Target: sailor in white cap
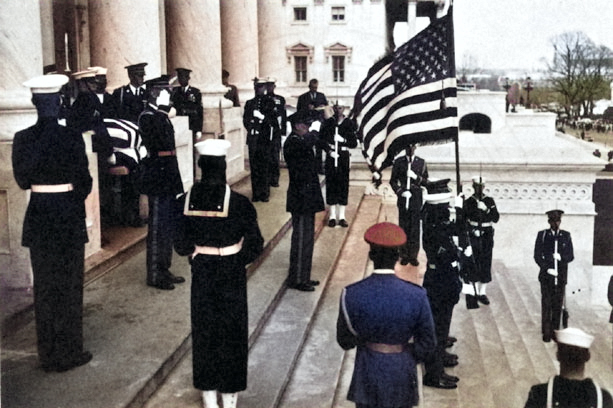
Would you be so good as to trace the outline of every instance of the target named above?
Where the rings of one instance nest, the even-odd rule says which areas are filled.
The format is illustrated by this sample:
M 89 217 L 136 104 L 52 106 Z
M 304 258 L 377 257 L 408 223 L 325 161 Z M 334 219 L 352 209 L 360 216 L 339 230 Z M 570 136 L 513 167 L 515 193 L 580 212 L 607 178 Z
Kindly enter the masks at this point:
M 590 358 L 590 347 L 595 337 L 579 329 L 570 327 L 565 329 L 555 331 L 555 340 L 557 344 L 557 351 L 556 356 L 560 364 L 560 374 L 552 377 L 547 383 L 539 384 L 531 387 L 526 403 L 524 408 L 559 407 L 588 407 L 613 408 L 613 400 L 609 392 L 601 388 L 591 379 L 585 376 L 585 367 Z
M 470 278 L 475 284 L 474 288 L 476 299 L 485 305 L 489 305 L 490 301 L 486 294 L 486 286 L 492 279 L 491 269 L 493 248 L 494 244 L 494 230 L 493 225 L 499 221 L 499 214 L 494 199 L 484 194 L 485 178 L 481 176 L 472 177 L 474 193 L 463 202 L 463 212 L 465 219 L 471 242 L 474 260 L 476 265 L 475 272 Z
M 328 227 L 334 227 L 338 224 L 342 227 L 348 227 L 345 211 L 348 201 L 350 162 L 350 149 L 357 147 L 357 123 L 353 120 L 344 116 L 345 103 L 337 99 L 332 108 L 334 112 L 333 116 L 324 121 L 321 130 L 321 137 L 327 144 L 325 165 L 326 195 L 326 202 L 329 206 L 329 216 Z
M 12 162 L 15 180 L 22 189 L 31 191 L 22 231 L 22 245 L 29 248 L 34 281 L 34 304 L 39 360 L 44 371 L 66 371 L 89 362 L 93 356 L 83 348 L 83 295 L 84 247 L 88 239 L 85 218 L 85 200 L 92 188 L 92 179 L 89 172 L 84 140 L 80 133 L 57 123 L 61 104 L 60 88 L 69 81 L 65 75 L 47 75 L 33 78 L 23 84 L 32 91 L 32 101 L 38 113 L 38 121 L 32 126 L 16 133 L 13 141 Z
M 276 78 L 272 77 L 266 77 L 266 93 L 274 102 L 274 109 L 276 118 L 279 126 L 274 132 L 271 149 L 271 159 L 270 178 L 269 182 L 271 187 L 279 187 L 280 167 L 280 156 L 282 137 L 286 136 L 287 130 L 287 124 L 286 101 L 284 97 L 275 93 L 276 83 Z
M 231 190 L 226 181 L 226 156 L 231 142 L 219 139 L 208 139 L 195 145 L 201 157 L 197 160 L 203 175 L 182 198 L 183 212 L 179 219 L 174 248 L 178 254 L 190 258 L 192 271 L 191 302 L 193 381 L 195 387 L 203 391 L 202 395 L 205 408 L 217 408 L 217 392 L 221 393 L 224 408 L 236 408 L 237 393 L 246 389 L 248 344 L 246 265 L 254 261 L 263 251 L 263 239 L 257 221 L 257 212 L 248 198 Z
M 573 244 L 570 232 L 560 229 L 561 218 L 564 211 L 557 209 L 546 211 L 550 228 L 538 232 L 535 242 L 534 251 L 534 259 L 539 267 L 539 273 L 538 277 L 541 289 L 541 327 L 543 341 L 548 342 L 553 338 L 553 331 L 565 326 L 568 318 L 567 312 L 563 308 L 569 263 L 574 260 Z

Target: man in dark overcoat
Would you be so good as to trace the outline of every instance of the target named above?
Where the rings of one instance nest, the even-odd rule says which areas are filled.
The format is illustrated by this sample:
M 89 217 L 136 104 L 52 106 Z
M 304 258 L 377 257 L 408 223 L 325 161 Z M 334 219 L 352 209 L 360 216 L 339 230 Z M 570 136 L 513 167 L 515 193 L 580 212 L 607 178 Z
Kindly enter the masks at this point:
M 486 284 L 492 281 L 491 267 L 494 242 L 494 230 L 493 225 L 498 222 L 500 217 L 494 199 L 484 194 L 485 180 L 482 176 L 476 176 L 472 178 L 474 194 L 464 200 L 463 208 L 463 212 L 472 247 L 473 258 L 476 265 L 475 271 L 470 278 L 474 285 L 475 296 L 478 301 L 486 305 L 490 303 L 489 299 L 486 294 Z
M 266 95 L 266 79 L 262 78 L 254 78 L 254 83 L 255 97 L 247 101 L 244 108 L 243 117 L 243 124 L 247 131 L 247 142 L 249 154 L 249 163 L 251 176 L 252 194 L 252 201 L 257 201 L 268 202 L 270 194 L 271 160 L 271 150 L 275 132 L 279 132 L 279 125 L 275 110 L 275 102 L 270 96 Z
M 21 189 L 32 189 L 23 224 L 22 245 L 29 248 L 33 275 L 34 305 L 38 352 L 42 370 L 62 372 L 87 363 L 93 356 L 83 348 L 83 331 L 82 327 L 83 305 L 84 247 L 88 239 L 86 224 L 85 200 L 92 188 L 92 179 L 89 172 L 84 140 L 79 132 L 58 124 L 61 103 L 60 88 L 69 81 L 65 75 L 48 75 L 34 78 L 23 84 L 32 90 L 32 101 L 37 110 L 38 119 L 35 125 L 16 133 L 13 141 L 12 162 L 15 180 Z
M 399 256 L 399 249 L 406 240 L 406 235 L 400 227 L 391 223 L 385 222 L 371 226 L 363 236 L 370 246 L 369 256 L 374 265 L 374 271 L 370 276 L 345 288 L 342 292 L 337 323 L 337 342 L 345 351 L 357 346 L 353 374 L 347 398 L 356 403 L 357 408 L 378 407 L 412 407 L 419 403 L 416 364 L 424 360 L 433 350 L 436 342 L 433 321 L 426 292 L 421 286 L 399 279 L 393 271 Z
M 147 105 L 149 97 L 147 88 L 144 81 L 145 73 L 145 67 L 148 63 L 140 63 L 126 66 L 127 71 L 130 83 L 114 90 L 112 95 L 114 100 L 115 111 L 119 119 L 124 119 L 132 122 L 137 123 L 140 113 L 144 111 Z
M 197 163 L 202 171 L 202 179 L 194 184 L 181 201 L 182 215 L 179 220 L 175 242 L 175 248 L 178 254 L 190 257 L 192 272 L 191 305 L 193 368 L 193 385 L 202 391 L 205 408 L 217 407 L 217 391 L 222 394 L 224 408 L 236 406 L 236 393 L 247 388 L 248 327 L 246 265 L 254 261 L 263 252 L 263 240 L 257 221 L 257 212 L 248 198 L 230 190 L 226 182 L 226 167 L 225 156 L 231 142 L 221 139 L 208 139 L 195 145 L 201 155 Z
M 534 248 L 534 259 L 539 267 L 539 273 L 538 277 L 541 289 L 541 325 L 543 341 L 548 342 L 554 337 L 554 330 L 561 328 L 563 305 L 567 280 L 568 264 L 574 260 L 574 253 L 572 240 L 570 232 L 560 229 L 562 210 L 557 209 L 546 212 L 550 228 L 538 232 Z
M 149 215 L 147 241 L 147 285 L 166 290 L 174 290 L 174 284 L 185 282 L 183 277 L 173 275 L 170 271 L 172 256 L 173 234 L 178 213 L 175 197 L 184 191 L 176 154 L 175 138 L 174 129 L 169 117 L 170 105 L 170 93 L 168 89 L 168 82 L 162 80 L 158 82 L 152 81 L 151 100 L 147 109 L 140 115 L 138 123 L 143 144 L 147 150 L 147 157 L 142 160 L 141 169 L 141 178 L 139 185 L 140 192 L 148 196 Z
M 275 93 L 276 83 L 276 79 L 271 77 L 267 77 L 266 82 L 267 91 L 266 93 L 274 102 L 274 109 L 276 118 L 279 125 L 274 131 L 271 147 L 270 182 L 270 187 L 279 187 L 280 167 L 280 154 L 282 142 L 282 137 L 286 135 L 287 129 L 287 124 L 286 101 L 284 97 Z
M 293 130 L 284 143 L 283 150 L 289 173 L 289 183 L 286 202 L 286 210 L 291 213 L 292 221 L 292 229 L 290 260 L 287 282 L 288 287 L 303 291 L 314 291 L 314 286 L 318 285 L 319 281 L 311 279 L 312 260 L 314 244 L 315 220 L 315 213 L 325 210 L 317 169 L 317 164 L 313 150 L 314 145 L 321 145 L 323 149 L 328 147 L 321 141 L 318 133 L 320 122 L 315 122 L 310 126 L 311 116 L 305 111 L 299 111 L 289 117 Z
M 321 130 L 322 139 L 328 144 L 329 149 L 326 155 L 325 167 L 326 185 L 326 202 L 330 207 L 328 226 L 334 228 L 337 224 L 343 227 L 348 227 L 345 214 L 346 206 L 348 202 L 350 163 L 350 149 L 357 147 L 357 126 L 354 120 L 345 117 L 344 112 L 345 107 L 342 101 L 337 100 L 333 107 L 334 115 L 323 122 Z
M 428 179 L 428 173 L 426 163 L 423 159 L 415 155 L 416 145 L 409 145 L 404 154 L 394 159 L 390 181 L 390 185 L 397 196 L 397 204 L 399 219 L 399 224 L 403 229 L 407 235 L 407 242 L 401 250 L 402 263 L 405 265 L 410 262 L 414 266 L 420 265 L 417 258 L 420 247 L 420 221 L 423 196 L 421 187 L 427 183 Z
M 436 333 L 437 345 L 435 350 L 425 362 L 425 372 L 423 380 L 424 385 L 444 389 L 450 389 L 457 388 L 458 377 L 446 373 L 443 368 L 458 365 L 458 358 L 456 354 L 449 353 L 445 350 L 448 340 L 451 321 L 454 307 L 459 301 L 462 285 L 459 274 L 460 254 L 453 238 L 457 233 L 457 226 L 450 221 L 450 203 L 451 195 L 447 184 L 449 179 L 428 182 L 423 214 L 424 229 L 423 236 L 423 246 L 427 256 L 428 264 L 424 277 L 423 286 L 427 291 L 428 298 L 432 312 Z
M 299 96 L 297 102 L 297 111 L 308 110 L 322 122 L 325 120 L 324 109 L 328 105 L 328 101 L 324 93 L 318 91 L 318 87 L 319 83 L 317 79 L 314 78 L 310 80 L 308 85 L 309 91 Z M 323 167 L 323 156 L 322 149 L 316 147 L 316 155 L 318 167 L 318 174 L 324 174 L 325 170 Z

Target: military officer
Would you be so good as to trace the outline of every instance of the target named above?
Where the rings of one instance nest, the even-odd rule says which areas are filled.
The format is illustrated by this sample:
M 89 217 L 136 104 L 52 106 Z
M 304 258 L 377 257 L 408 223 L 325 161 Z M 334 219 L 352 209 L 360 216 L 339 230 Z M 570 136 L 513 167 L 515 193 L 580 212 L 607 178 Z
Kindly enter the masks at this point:
M 407 239 L 401 227 L 388 222 L 372 225 L 363 237 L 370 246 L 369 257 L 373 261 L 374 271 L 370 276 L 345 288 L 341 295 L 337 325 L 337 342 L 345 351 L 357 346 L 353 374 L 347 398 L 359 407 L 410 407 L 419 404 L 416 364 L 426 358 L 434 349 L 436 340 L 433 321 L 426 292 L 421 286 L 399 279 L 394 272 L 394 267 L 399 258 L 399 249 Z M 409 345 L 410 338 L 414 342 Z
M 493 224 L 498 222 L 499 218 L 499 214 L 494 199 L 484 194 L 485 180 L 482 176 L 476 176 L 472 178 L 474 194 L 467 198 L 464 202 L 463 207 L 463 211 L 469 234 L 472 247 L 473 258 L 476 265 L 475 272 L 471 278 L 475 284 L 474 290 L 476 291 L 475 296 L 478 301 L 486 305 L 490 303 L 489 299 L 486 294 L 486 284 L 492 280 L 491 268 L 492 262 L 492 254 L 494 243 L 494 231 Z
M 574 260 L 574 255 L 572 239 L 569 231 L 560 230 L 561 218 L 565 211 L 555 209 L 546 212 L 550 228 L 538 232 L 534 248 L 534 259 L 539 267 L 539 273 L 538 277 L 541 289 L 541 316 L 543 341 L 548 342 L 553 338 L 554 333 L 564 322 L 562 317 L 565 288 L 567 282 L 568 264 Z
M 271 150 L 275 132 L 279 132 L 279 125 L 275 108 L 275 102 L 270 96 L 266 95 L 266 78 L 254 78 L 254 83 L 255 97 L 247 101 L 244 108 L 243 119 L 243 124 L 247 131 L 247 142 L 249 153 L 249 163 L 251 176 L 252 194 L 252 201 L 259 201 L 268 202 L 270 194 L 271 160 Z
M 590 407 L 613 408 L 613 398 L 608 391 L 599 387 L 592 379 L 585 376 L 585 367 L 591 356 L 589 349 L 593 341 L 594 337 L 577 328 L 569 328 L 554 331 L 556 335 L 557 351 L 556 355 L 560 366 L 560 374 L 550 378 L 548 382 L 531 387 L 526 403 L 524 408 L 559 407 Z
M 344 112 L 345 107 L 343 102 L 337 100 L 333 106 L 334 115 L 323 122 L 321 133 L 323 140 L 328 144 L 329 149 L 326 155 L 325 169 L 326 183 L 326 201 L 330 208 L 328 227 L 334 227 L 338 224 L 342 227 L 348 227 L 345 214 L 345 210 L 348 200 L 350 161 L 350 154 L 349 149 L 357 146 L 357 124 L 351 119 L 345 117 Z
M 425 160 L 415 155 L 416 146 L 413 144 L 407 147 L 404 154 L 400 155 L 394 159 L 390 181 L 390 185 L 397 196 L 397 205 L 399 217 L 399 224 L 404 230 L 407 235 L 407 241 L 401 252 L 402 262 L 405 266 L 408 262 L 415 266 L 419 265 L 417 258 L 420 247 L 420 212 L 423 200 L 421 187 L 425 185 L 428 180 L 428 173 Z
M 84 350 L 82 325 L 83 303 L 84 246 L 88 239 L 85 220 L 86 215 L 84 202 L 92 188 L 92 179 L 89 172 L 84 140 L 77 130 L 57 124 L 61 106 L 60 88 L 68 82 L 68 77 L 61 75 L 48 75 L 33 78 L 23 84 L 32 91 L 32 101 L 39 115 L 36 124 L 15 134 L 13 143 L 12 160 L 14 177 L 20 188 L 32 190 L 24 219 L 22 245 L 29 248 L 33 277 L 34 302 L 38 355 L 43 370 L 62 372 L 87 363 L 92 359 L 92 354 Z
M 115 89 L 112 95 L 114 99 L 115 111 L 119 119 L 124 119 L 136 123 L 140 114 L 146 108 L 149 98 L 147 89 L 144 82 L 146 62 L 126 66 L 130 83 L 119 88 Z
M 271 77 L 267 77 L 266 82 L 267 91 L 266 94 L 274 100 L 275 114 L 279 127 L 275 129 L 272 142 L 271 149 L 270 180 L 270 187 L 279 187 L 280 165 L 280 154 L 282 137 L 286 135 L 287 127 L 287 123 L 286 102 L 284 97 L 275 93 L 276 83 L 276 79 Z
M 176 68 L 177 78 L 180 85 L 172 89 L 171 100 L 172 106 L 177 110 L 177 116 L 189 116 L 189 128 L 194 134 L 194 143 L 202 136 L 203 120 L 203 109 L 201 93 L 199 89 L 189 85 L 190 75 L 192 70 L 185 68 Z
M 175 248 L 178 254 L 190 257 L 192 272 L 191 305 L 193 368 L 193 385 L 202 391 L 205 408 L 217 408 L 217 392 L 221 393 L 224 408 L 236 408 L 237 392 L 245 390 L 247 386 L 248 328 L 246 265 L 254 261 L 263 252 L 263 239 L 258 224 L 255 208 L 248 198 L 230 190 L 226 182 L 226 166 L 225 157 L 231 142 L 221 139 L 208 139 L 197 144 L 196 148 L 201 155 L 197 163 L 202 171 L 202 179 L 194 184 L 181 201 L 182 215 L 179 220 L 175 242 Z
M 183 187 L 176 154 L 174 129 L 169 117 L 170 105 L 170 94 L 168 82 L 161 79 L 157 81 L 151 81 L 150 101 L 148 107 L 139 117 L 138 124 L 143 143 L 147 150 L 147 157 L 142 160 L 141 171 L 140 192 L 148 196 L 149 214 L 147 242 L 147 285 L 164 290 L 173 290 L 175 283 L 181 283 L 185 281 L 183 277 L 173 275 L 169 269 L 171 265 L 172 257 L 173 234 L 178 213 L 175 201 L 177 195 L 183 193 Z

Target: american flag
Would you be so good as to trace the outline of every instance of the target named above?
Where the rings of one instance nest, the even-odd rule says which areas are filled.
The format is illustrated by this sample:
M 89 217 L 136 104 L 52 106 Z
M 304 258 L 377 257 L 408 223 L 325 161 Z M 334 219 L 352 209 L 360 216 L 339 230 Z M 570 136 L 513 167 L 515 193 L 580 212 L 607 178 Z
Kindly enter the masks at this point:
M 367 76 L 360 86 L 355 97 L 353 114 L 359 125 L 359 133 L 362 139 L 364 155 L 373 172 L 377 173 L 392 163 L 395 156 L 403 151 L 410 143 L 423 145 L 456 141 L 458 133 L 457 120 L 457 94 L 455 72 L 452 6 L 446 15 L 436 20 L 406 43 L 376 63 L 369 71 Z

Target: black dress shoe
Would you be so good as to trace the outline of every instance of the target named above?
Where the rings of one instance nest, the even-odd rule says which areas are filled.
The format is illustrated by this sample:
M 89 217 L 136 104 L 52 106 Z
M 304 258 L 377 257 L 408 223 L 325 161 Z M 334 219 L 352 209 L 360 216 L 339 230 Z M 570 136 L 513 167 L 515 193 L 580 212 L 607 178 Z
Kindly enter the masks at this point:
M 155 283 L 151 283 L 147 282 L 147 285 L 153 287 L 163 290 L 173 290 L 175 287 L 173 283 L 166 279 L 164 279 Z
M 60 363 L 55 366 L 55 371 L 60 372 L 64 372 L 77 367 L 88 363 L 93 357 L 91 353 L 87 351 L 84 351 L 70 360 Z
M 316 286 L 320 284 L 321 283 L 317 280 L 310 280 L 306 283 L 312 286 Z
M 434 379 L 430 379 L 424 378 L 423 383 L 424 386 L 435 387 L 435 388 L 446 389 L 453 389 L 457 388 L 457 383 L 452 381 L 446 380 L 441 377 L 442 378 Z
M 261 201 L 264 202 L 269 202 L 269 198 L 267 196 L 266 198 L 262 198 Z
M 458 381 L 459 383 L 459 378 L 456 376 L 445 373 L 444 372 L 441 376 L 441 379 L 448 381 L 457 383 Z
M 443 362 L 443 366 L 447 368 L 457 366 L 459 363 L 457 359 L 444 359 Z
M 448 340 L 446 343 L 445 349 L 446 348 L 451 348 L 455 343 L 451 341 Z
M 344 228 L 347 228 L 349 226 L 346 220 L 345 219 L 341 219 L 339 222 L 339 225 Z
M 289 288 L 298 290 L 300 291 L 311 292 L 315 290 L 315 288 L 307 283 L 301 283 L 293 285 L 288 285 Z
M 477 300 L 483 304 L 485 305 L 489 305 L 491 303 L 486 295 L 479 295 L 478 297 L 477 295 Z
M 542 338 L 544 342 L 551 342 L 552 337 L 548 335 L 543 335 Z
M 279 187 L 279 183 L 278 182 L 276 183 L 271 183 L 270 186 L 273 187 Z
M 457 338 L 453 336 L 448 336 L 447 341 L 453 343 L 457 342 Z
M 334 219 L 330 219 L 328 222 L 328 227 L 332 227 L 332 228 L 336 226 L 336 220 Z
M 171 283 L 176 284 L 184 283 L 186 279 L 180 276 L 177 276 L 169 272 L 167 278 Z
M 458 359 L 458 355 L 453 353 L 445 352 L 444 351 L 443 358 L 446 359 Z

